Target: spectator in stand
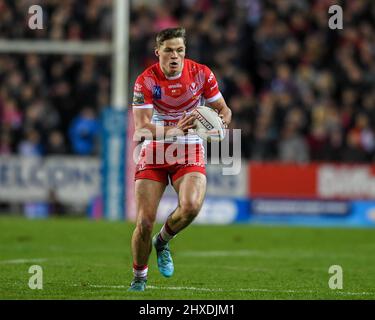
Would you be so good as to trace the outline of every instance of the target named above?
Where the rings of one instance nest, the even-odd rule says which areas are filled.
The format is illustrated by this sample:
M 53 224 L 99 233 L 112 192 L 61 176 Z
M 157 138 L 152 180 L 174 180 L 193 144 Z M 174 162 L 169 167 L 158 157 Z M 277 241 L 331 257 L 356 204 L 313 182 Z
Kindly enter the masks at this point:
M 0 156 L 3 155 L 10 155 L 12 152 L 12 142 L 11 137 L 9 133 L 10 132 L 5 130 L 0 132 Z
M 277 152 L 276 150 L 275 139 L 273 138 L 272 129 L 270 125 L 270 118 L 265 118 L 259 122 L 258 120 L 254 133 L 254 137 L 251 146 L 251 160 L 256 161 L 263 161 L 272 160 L 275 156 Z
M 365 162 L 367 159 L 367 155 L 365 151 L 361 148 L 360 141 L 360 137 L 356 132 L 352 131 L 348 133 L 347 137 L 346 146 L 343 151 L 343 159 L 341 159 L 345 162 L 352 163 L 358 163 Z
M 327 142 L 326 132 L 324 126 L 321 124 L 316 124 L 312 129 L 311 127 L 311 132 L 308 136 L 307 138 L 309 146 L 310 154 L 310 159 L 314 161 L 316 161 L 324 158 L 325 147 Z
M 64 137 L 60 131 L 56 130 L 54 130 L 49 134 L 47 146 L 47 151 L 46 149 L 47 154 L 54 155 L 62 155 L 66 154 L 68 150 L 66 146 Z
M 336 163 L 338 162 L 342 162 L 344 158 L 344 137 L 342 131 L 339 129 L 335 129 L 330 132 L 325 144 L 322 149 L 322 152 L 320 160 L 328 162 L 332 162 Z
M 71 125 L 69 129 L 69 135 L 74 153 L 80 155 L 93 155 L 96 150 L 96 145 L 99 132 L 99 123 L 95 116 L 94 111 L 89 107 L 85 107 L 79 115 L 73 120 Z
M 17 129 L 21 126 L 22 120 L 22 115 L 20 111 L 19 111 L 15 100 L 10 98 L 8 98 L 3 102 L 2 107 L 2 112 L 1 123 L 2 125 L 10 127 L 12 129 Z
M 32 156 L 40 156 L 43 154 L 43 150 L 41 142 L 40 134 L 35 130 L 31 129 L 25 133 L 25 139 L 21 141 L 18 148 L 18 152 L 20 155 L 29 157 Z
M 369 162 L 373 157 L 375 146 L 375 139 L 373 129 L 370 128 L 369 124 L 369 120 L 365 113 L 358 113 L 355 118 L 355 123 L 353 128 L 349 131 L 348 135 L 356 136 L 356 140 L 359 141 L 359 146 L 365 153 Z
M 283 162 L 294 162 L 301 163 L 309 161 L 308 147 L 306 142 L 304 138 L 298 131 L 294 123 L 287 123 L 282 131 L 282 136 L 278 146 L 279 150 L 279 159 Z

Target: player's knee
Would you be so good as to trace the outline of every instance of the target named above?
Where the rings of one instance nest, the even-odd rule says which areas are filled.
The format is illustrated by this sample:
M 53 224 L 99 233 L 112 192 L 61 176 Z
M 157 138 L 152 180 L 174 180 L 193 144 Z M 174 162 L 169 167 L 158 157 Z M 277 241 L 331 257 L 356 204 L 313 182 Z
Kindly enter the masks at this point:
M 198 214 L 200 210 L 201 206 L 201 205 L 198 201 L 188 200 L 184 200 L 180 201 L 180 207 L 182 211 L 183 217 L 189 220 L 193 220 Z
M 139 231 L 143 237 L 151 235 L 153 229 L 154 221 L 148 218 L 143 217 L 143 218 L 138 219 L 137 224 Z

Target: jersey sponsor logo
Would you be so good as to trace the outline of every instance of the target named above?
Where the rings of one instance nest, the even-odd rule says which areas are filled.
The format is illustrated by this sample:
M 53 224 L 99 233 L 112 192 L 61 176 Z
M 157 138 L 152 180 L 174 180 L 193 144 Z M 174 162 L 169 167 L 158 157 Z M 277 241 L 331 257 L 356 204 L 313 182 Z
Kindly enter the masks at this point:
M 213 82 L 214 76 L 213 72 L 211 72 L 209 77 L 208 80 L 209 84 L 212 80 Z
M 177 96 L 181 94 L 181 89 L 172 89 L 171 92 L 172 97 L 173 96 Z
M 171 89 L 181 88 L 182 86 L 182 84 L 178 83 L 177 84 L 169 85 L 168 88 Z
M 153 86 L 153 98 L 157 100 L 160 99 L 161 99 L 161 87 L 157 85 Z
M 144 94 L 141 92 L 134 92 L 133 99 L 133 104 L 137 105 L 141 105 L 145 103 Z

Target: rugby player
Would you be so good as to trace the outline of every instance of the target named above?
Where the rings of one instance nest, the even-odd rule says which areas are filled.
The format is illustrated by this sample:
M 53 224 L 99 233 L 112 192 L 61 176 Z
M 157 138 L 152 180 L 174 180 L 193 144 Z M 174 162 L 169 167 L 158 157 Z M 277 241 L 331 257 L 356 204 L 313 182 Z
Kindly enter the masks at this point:
M 143 143 L 136 168 L 135 179 L 136 225 L 132 238 L 133 273 L 134 277 L 128 291 L 144 291 L 146 287 L 149 257 L 153 246 L 156 251 L 158 269 L 163 276 L 172 277 L 174 268 L 169 246 L 169 241 L 190 224 L 198 214 L 203 204 L 206 188 L 206 182 L 203 144 L 201 139 L 193 132 L 195 116 L 194 109 L 204 103 L 217 111 L 226 127 L 231 122 L 231 112 L 219 90 L 217 81 L 211 70 L 206 66 L 185 58 L 186 44 L 185 28 L 169 28 L 157 33 L 155 53 L 160 61 L 146 69 L 137 79 L 134 86 L 134 93 L 132 106 L 135 125 L 135 133 L 141 136 L 149 136 Z M 152 239 L 152 233 L 158 206 L 169 180 L 178 194 L 178 206 L 168 217 L 160 231 Z M 166 161 L 162 163 L 150 160 L 149 154 L 154 155 L 160 150 L 164 156 L 167 149 L 172 143 L 184 144 L 184 160 L 172 163 Z

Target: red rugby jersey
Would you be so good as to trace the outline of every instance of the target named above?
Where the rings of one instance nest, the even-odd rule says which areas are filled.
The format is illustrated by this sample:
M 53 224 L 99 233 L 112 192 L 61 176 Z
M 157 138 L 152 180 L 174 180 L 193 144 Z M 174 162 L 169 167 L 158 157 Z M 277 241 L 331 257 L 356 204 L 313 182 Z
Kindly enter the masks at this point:
M 159 125 L 175 125 L 183 114 L 184 110 L 188 114 L 192 112 L 198 105 L 204 105 L 204 102 L 210 103 L 215 101 L 222 97 L 218 87 L 217 81 L 211 70 L 206 66 L 195 62 L 189 59 L 185 59 L 183 69 L 179 75 L 172 77 L 166 77 L 160 67 L 159 63 L 154 64 L 145 70 L 137 79 L 134 86 L 134 93 L 132 107 L 137 109 L 148 108 L 153 109 L 152 123 Z M 196 134 L 190 134 L 184 137 L 178 137 L 177 141 L 183 143 L 200 143 L 201 139 Z

